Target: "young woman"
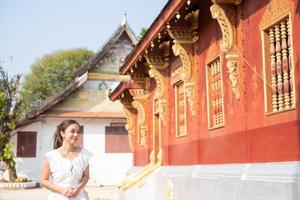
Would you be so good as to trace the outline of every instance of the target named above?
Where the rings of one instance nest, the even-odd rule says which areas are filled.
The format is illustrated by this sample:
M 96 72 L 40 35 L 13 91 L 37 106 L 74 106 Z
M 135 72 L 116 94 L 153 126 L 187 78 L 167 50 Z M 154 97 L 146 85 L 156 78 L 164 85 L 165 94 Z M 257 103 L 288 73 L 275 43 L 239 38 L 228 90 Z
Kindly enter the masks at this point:
M 80 126 L 78 122 L 74 120 L 64 120 L 57 128 L 54 137 L 53 150 L 45 154 L 45 158 L 43 162 L 41 176 L 41 185 L 45 187 L 51 191 L 50 195 L 48 196 L 48 200 L 86 200 L 87 198 L 83 189 L 87 182 L 89 178 L 89 160 L 91 157 L 91 153 L 84 149 L 76 146 L 76 142 L 80 133 Z

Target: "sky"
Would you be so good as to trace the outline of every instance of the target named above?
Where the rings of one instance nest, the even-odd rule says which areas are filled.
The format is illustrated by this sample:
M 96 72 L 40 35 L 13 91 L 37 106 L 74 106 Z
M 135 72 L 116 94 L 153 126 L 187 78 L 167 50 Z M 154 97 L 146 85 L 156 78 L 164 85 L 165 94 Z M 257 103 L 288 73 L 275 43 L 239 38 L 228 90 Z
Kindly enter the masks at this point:
M 25 74 L 30 72 L 30 66 L 39 58 L 48 53 L 73 48 L 86 48 L 96 52 L 110 37 L 122 21 L 125 10 L 127 10 L 127 22 L 137 36 L 143 27 L 149 27 L 167 2 L 167 0 L 0 0 L 0 57 L 1 65 L 8 73 L 10 77 L 16 74 Z

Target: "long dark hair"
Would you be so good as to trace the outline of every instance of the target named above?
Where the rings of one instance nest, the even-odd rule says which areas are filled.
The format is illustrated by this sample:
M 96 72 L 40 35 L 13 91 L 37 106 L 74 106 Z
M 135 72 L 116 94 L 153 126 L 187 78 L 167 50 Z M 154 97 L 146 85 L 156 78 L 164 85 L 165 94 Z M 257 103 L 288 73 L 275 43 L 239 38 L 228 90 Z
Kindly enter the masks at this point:
M 66 129 L 68 127 L 73 124 L 77 124 L 80 128 L 80 124 L 77 121 L 73 120 L 65 120 L 63 121 L 58 125 L 53 138 L 53 149 L 56 149 L 62 146 L 63 140 L 62 136 L 61 135 L 61 130 L 63 133 Z

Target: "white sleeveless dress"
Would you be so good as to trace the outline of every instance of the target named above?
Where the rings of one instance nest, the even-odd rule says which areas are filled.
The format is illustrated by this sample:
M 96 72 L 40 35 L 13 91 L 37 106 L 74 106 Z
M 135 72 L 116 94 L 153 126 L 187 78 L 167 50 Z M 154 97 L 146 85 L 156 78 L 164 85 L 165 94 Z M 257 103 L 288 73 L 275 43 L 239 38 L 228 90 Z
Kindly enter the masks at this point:
M 72 187 L 76 186 L 80 183 L 82 176 L 83 171 L 85 170 L 89 163 L 89 161 L 92 155 L 87 149 L 82 148 L 80 152 L 77 157 L 71 160 L 62 157 L 62 156 L 57 149 L 51 151 L 45 154 L 46 158 L 49 162 L 50 168 L 50 181 L 55 184 L 60 186 L 67 187 Z M 58 193 L 51 191 L 48 197 L 48 200 L 86 200 L 87 198 L 84 191 L 82 189 L 77 197 L 72 198 L 68 198 Z

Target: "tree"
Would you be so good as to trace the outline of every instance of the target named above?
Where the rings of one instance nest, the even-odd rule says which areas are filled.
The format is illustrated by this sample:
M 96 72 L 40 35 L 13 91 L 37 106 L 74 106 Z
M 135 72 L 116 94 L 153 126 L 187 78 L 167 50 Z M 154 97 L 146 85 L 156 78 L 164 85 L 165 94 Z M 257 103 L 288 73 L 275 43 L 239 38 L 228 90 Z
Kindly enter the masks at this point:
M 140 41 L 144 36 L 148 30 L 149 29 L 144 27 L 142 28 L 141 29 L 138 37 L 139 39 Z
M 24 111 L 27 112 L 38 107 L 42 105 L 45 100 L 53 96 L 62 90 L 74 80 L 76 70 L 81 67 L 82 64 L 94 56 L 93 52 L 89 50 L 81 48 L 76 49 L 62 50 L 53 53 L 44 55 L 44 56 L 36 61 L 31 67 L 31 72 L 27 75 L 25 77 L 23 82 L 21 91 L 22 105 Z
M 20 102 L 18 93 L 19 87 L 19 83 L 21 76 L 17 75 L 10 79 L 7 74 L 0 65 L 0 161 L 4 161 L 9 172 L 9 180 L 14 181 L 17 177 L 15 167 L 14 154 L 12 150 L 12 146 L 10 143 L 10 138 L 12 130 L 14 129 L 16 124 L 17 118 L 20 113 Z

